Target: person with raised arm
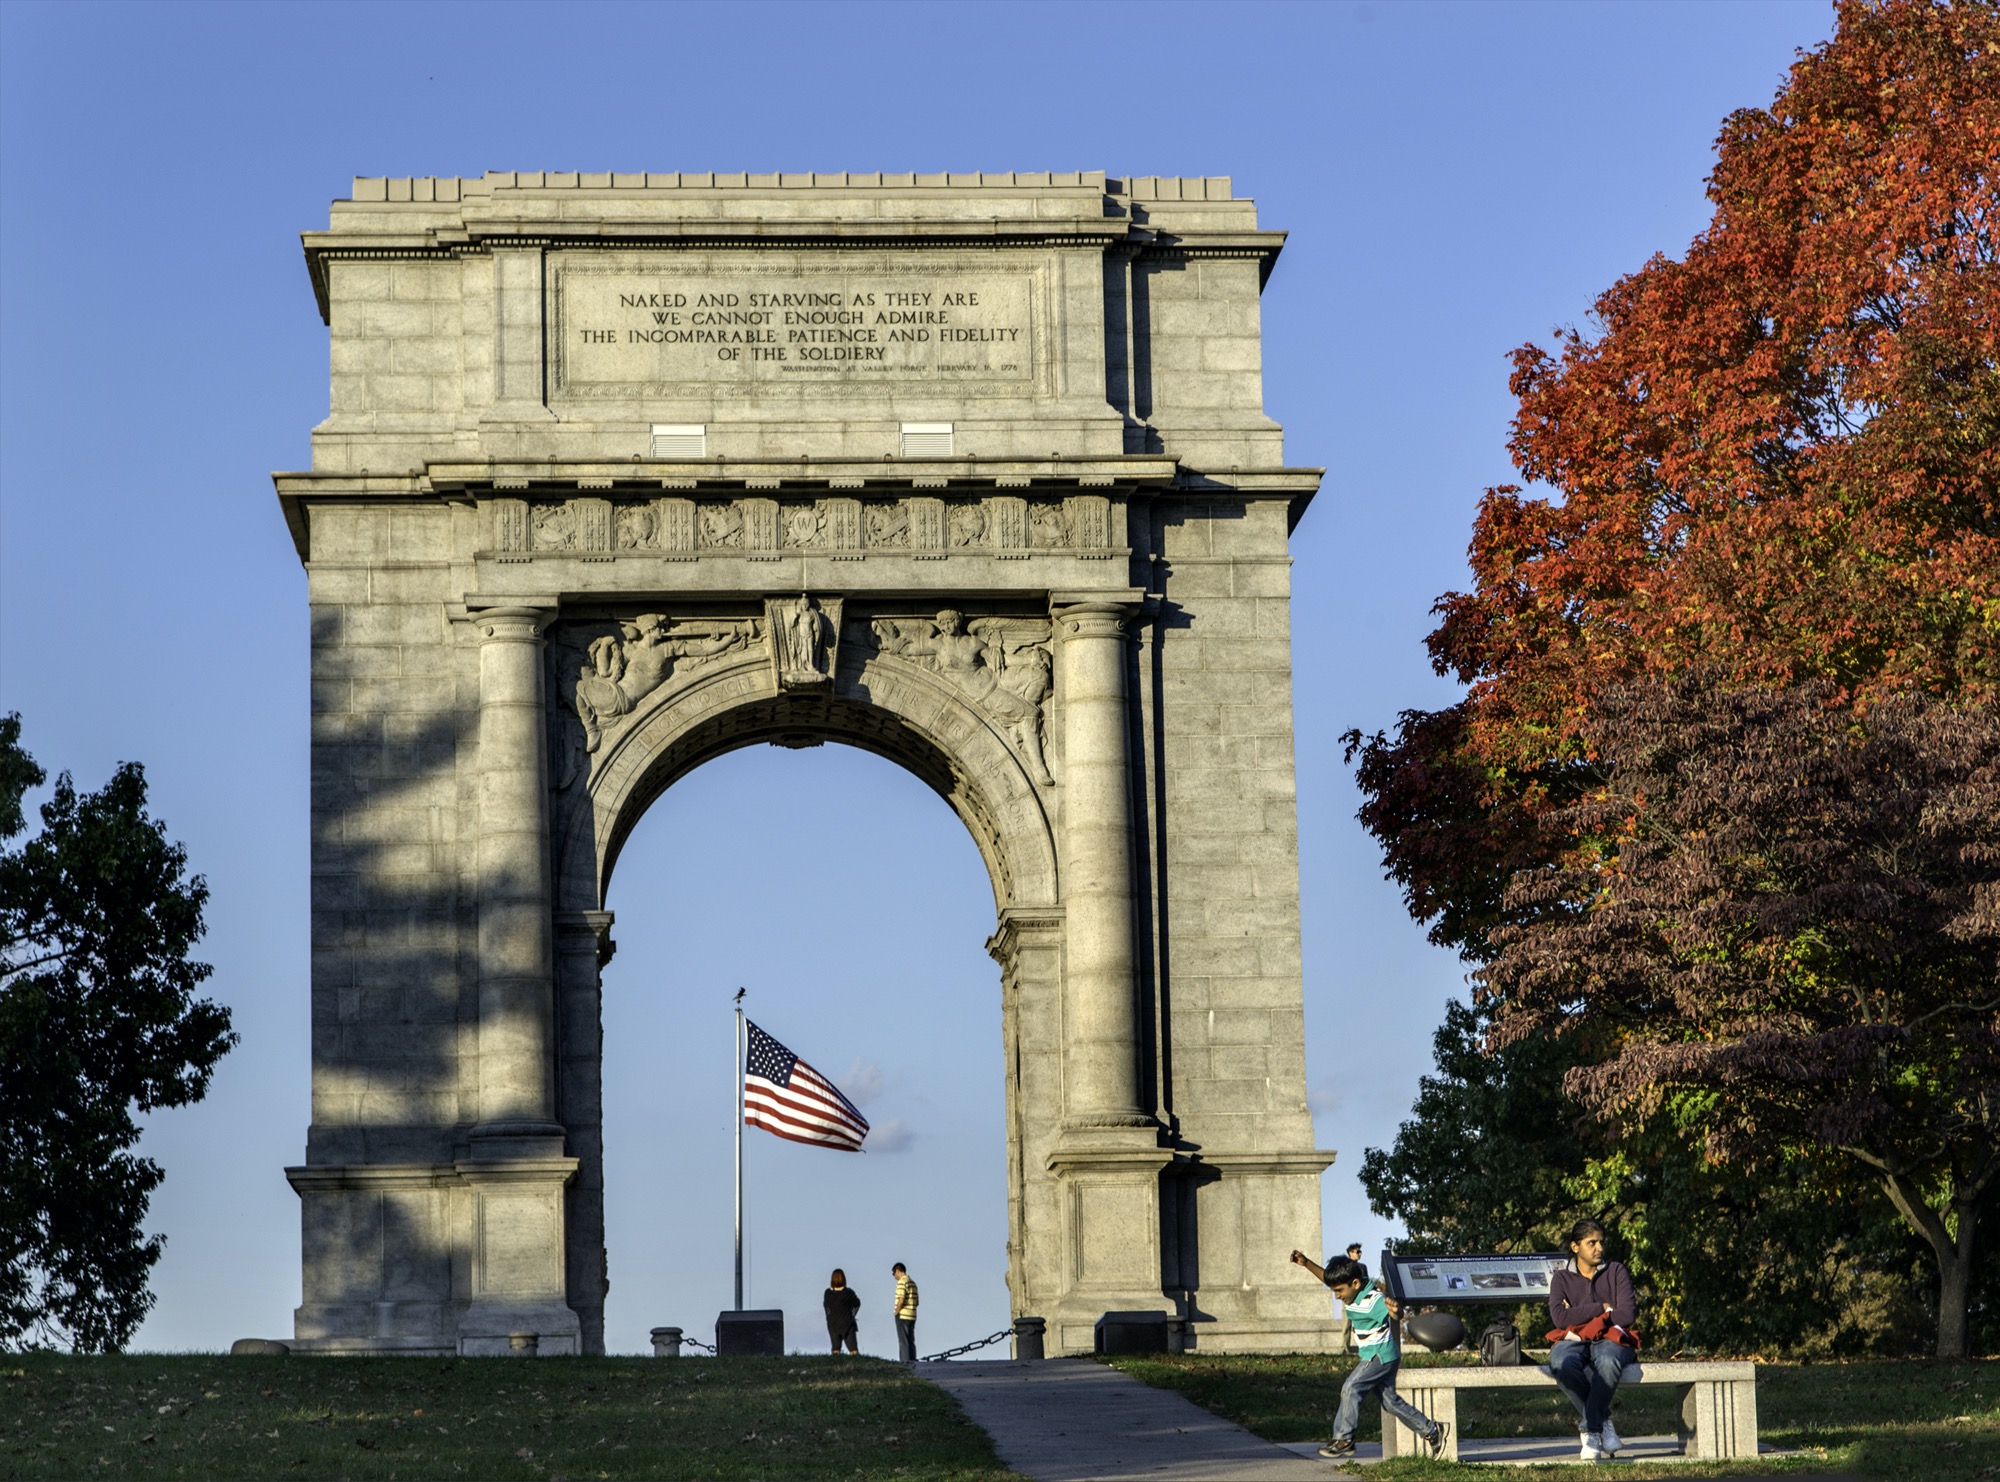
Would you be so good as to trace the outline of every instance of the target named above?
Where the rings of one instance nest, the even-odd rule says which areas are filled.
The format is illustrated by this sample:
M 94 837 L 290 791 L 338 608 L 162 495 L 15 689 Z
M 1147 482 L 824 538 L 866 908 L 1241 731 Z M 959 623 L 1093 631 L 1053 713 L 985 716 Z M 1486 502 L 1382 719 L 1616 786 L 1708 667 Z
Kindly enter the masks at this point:
M 1330 1288 L 1352 1327 L 1360 1358 L 1343 1383 L 1330 1442 L 1319 1449 L 1320 1456 L 1332 1460 L 1352 1459 L 1356 1454 L 1355 1434 L 1358 1428 L 1363 1400 L 1378 1395 L 1384 1411 L 1403 1422 L 1421 1436 L 1432 1458 L 1444 1455 L 1450 1427 L 1429 1417 L 1396 1393 L 1395 1381 L 1400 1365 L 1400 1346 L 1396 1326 L 1401 1306 L 1369 1281 L 1366 1267 L 1351 1257 L 1334 1257 L 1323 1267 L 1295 1249 L 1289 1259 L 1312 1273 Z

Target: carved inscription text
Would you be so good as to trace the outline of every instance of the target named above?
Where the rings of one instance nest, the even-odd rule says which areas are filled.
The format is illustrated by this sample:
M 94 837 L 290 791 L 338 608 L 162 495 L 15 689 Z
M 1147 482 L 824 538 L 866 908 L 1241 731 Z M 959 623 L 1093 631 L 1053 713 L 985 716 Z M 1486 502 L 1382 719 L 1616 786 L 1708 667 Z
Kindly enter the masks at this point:
M 641 387 L 713 382 L 825 380 L 851 382 L 1028 380 L 1034 367 L 1032 276 L 959 268 L 932 272 L 917 268 L 829 268 L 775 275 L 742 270 L 716 271 L 690 266 L 609 264 L 594 260 L 562 264 L 556 274 L 556 384 L 565 393 L 584 396 L 621 395 Z

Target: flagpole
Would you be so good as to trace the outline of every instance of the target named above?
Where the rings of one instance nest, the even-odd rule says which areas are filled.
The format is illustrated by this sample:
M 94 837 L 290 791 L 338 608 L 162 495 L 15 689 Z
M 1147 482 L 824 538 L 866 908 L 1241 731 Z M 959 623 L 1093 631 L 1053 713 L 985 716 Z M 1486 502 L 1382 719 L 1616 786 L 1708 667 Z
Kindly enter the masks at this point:
M 744 1311 L 743 1250 L 743 1135 L 744 1117 L 743 1016 L 742 1001 L 746 991 L 739 986 L 735 999 L 735 1017 L 732 1052 L 735 1102 L 735 1233 L 734 1256 L 734 1303 L 736 1312 Z

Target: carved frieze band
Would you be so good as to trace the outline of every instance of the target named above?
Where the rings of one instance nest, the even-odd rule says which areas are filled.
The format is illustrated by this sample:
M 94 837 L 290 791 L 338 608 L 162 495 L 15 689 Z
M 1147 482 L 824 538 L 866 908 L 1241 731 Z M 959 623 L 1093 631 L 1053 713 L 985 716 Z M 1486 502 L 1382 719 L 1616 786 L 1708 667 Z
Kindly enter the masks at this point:
M 801 551 L 862 554 L 872 552 L 1028 554 L 1064 550 L 1093 556 L 1124 545 L 1124 529 L 1114 527 L 1114 501 L 1101 493 L 1044 498 L 1004 495 L 975 498 L 922 496 L 879 501 L 837 496 L 804 500 L 759 496 L 719 502 L 672 495 L 638 502 L 586 497 L 552 500 L 501 497 L 482 501 L 488 518 L 486 548 L 501 553 L 657 553 L 683 555 Z

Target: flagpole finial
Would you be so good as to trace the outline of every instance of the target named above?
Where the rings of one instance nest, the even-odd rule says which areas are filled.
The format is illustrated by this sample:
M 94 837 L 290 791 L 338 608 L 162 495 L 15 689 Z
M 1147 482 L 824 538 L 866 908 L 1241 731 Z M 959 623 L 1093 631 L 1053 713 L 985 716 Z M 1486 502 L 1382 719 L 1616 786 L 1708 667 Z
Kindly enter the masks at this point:
M 740 1005 L 745 996 L 747 991 L 744 987 L 739 987 L 734 996 L 734 1001 Z

